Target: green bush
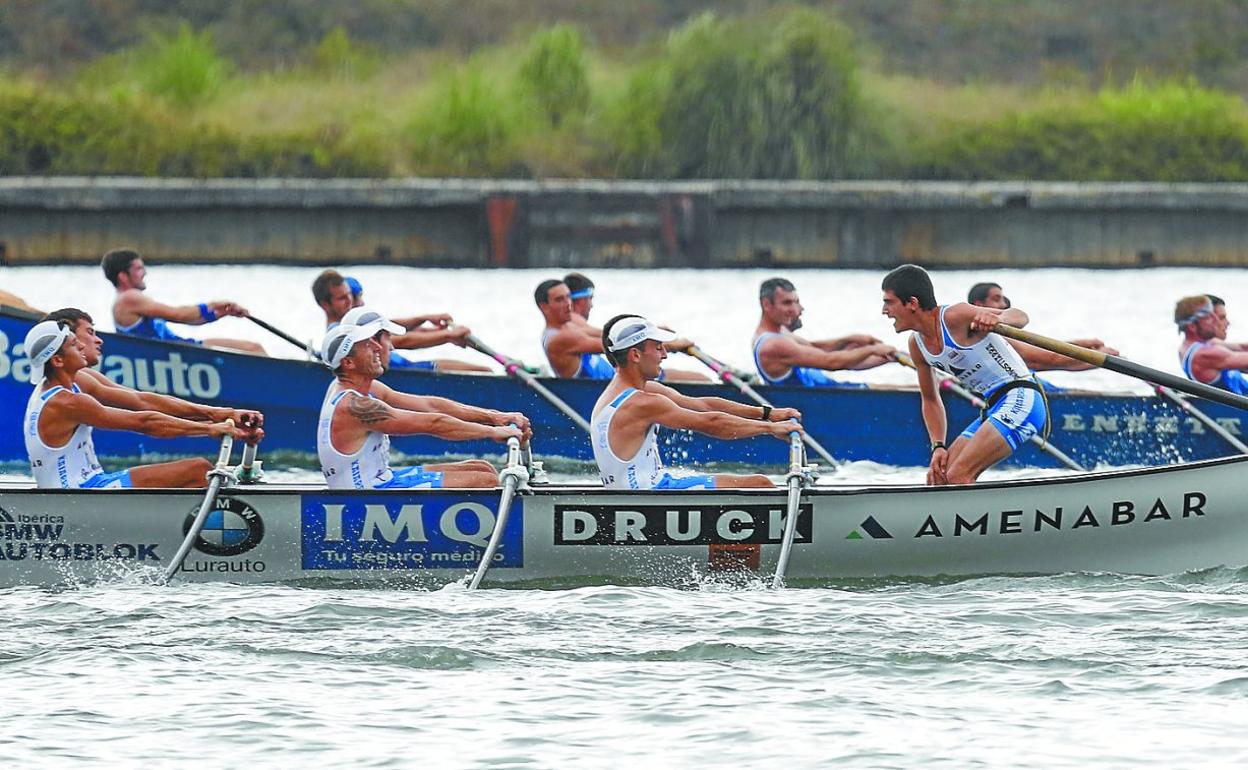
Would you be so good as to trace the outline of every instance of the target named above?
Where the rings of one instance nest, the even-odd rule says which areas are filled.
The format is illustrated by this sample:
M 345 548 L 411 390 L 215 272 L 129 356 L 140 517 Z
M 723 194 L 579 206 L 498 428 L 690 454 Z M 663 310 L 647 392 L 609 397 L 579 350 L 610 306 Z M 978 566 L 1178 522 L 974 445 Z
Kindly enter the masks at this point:
M 550 128 L 559 129 L 565 121 L 584 112 L 590 103 L 590 90 L 583 42 L 579 31 L 571 25 L 561 24 L 536 33 L 529 42 L 529 46 L 517 74 L 517 81 L 538 107 L 544 121 Z
M 1054 108 L 1011 114 L 986 124 L 957 127 L 919 152 L 909 173 L 914 178 L 987 180 L 1016 179 L 1099 181 L 1212 182 L 1248 180 L 1248 127 L 1243 103 L 1238 97 L 1187 83 L 1148 84 L 1139 80 L 1124 89 L 1106 89 L 1088 98 L 1080 109 Z
M 471 63 L 463 69 L 447 73 L 432 97 L 411 124 L 412 158 L 418 173 L 433 175 L 451 175 L 483 176 L 517 173 L 516 142 L 522 130 L 515 102 L 504 97 L 499 86 L 487 76 L 480 64 Z
M 189 25 L 183 23 L 174 37 L 154 36 L 138 58 L 137 64 L 140 82 L 149 93 L 163 98 L 180 107 L 186 107 L 200 103 L 214 96 L 230 73 L 230 64 L 219 56 L 207 30 L 197 35 Z
M 312 58 L 313 67 L 316 72 L 343 79 L 364 79 L 377 72 L 381 65 L 381 54 L 373 47 L 354 42 L 342 26 L 336 26 L 312 49 Z

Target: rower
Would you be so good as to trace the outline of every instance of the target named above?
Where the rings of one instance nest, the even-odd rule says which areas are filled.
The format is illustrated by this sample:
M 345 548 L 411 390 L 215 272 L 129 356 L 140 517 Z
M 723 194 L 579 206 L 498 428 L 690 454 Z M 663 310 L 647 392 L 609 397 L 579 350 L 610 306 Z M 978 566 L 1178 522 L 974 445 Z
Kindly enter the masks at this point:
M 909 350 L 917 371 L 924 419 L 932 450 L 927 482 L 934 485 L 972 483 L 989 467 L 1011 455 L 1021 445 L 1046 429 L 1047 409 L 1042 388 L 1019 355 L 1002 337 L 992 331 L 999 322 L 1021 327 L 1028 323 L 1028 316 L 1018 308 L 1000 309 L 977 307 L 965 302 L 938 307 L 929 275 L 917 265 L 903 265 L 888 273 L 882 282 L 884 315 L 892 319 L 895 331 L 911 331 Z M 946 448 L 947 418 L 932 370 L 933 366 L 955 376 L 962 385 L 983 398 L 987 403 L 980 415 Z
M 93 428 L 133 431 L 161 438 L 230 435 L 240 439 L 258 441 L 264 433 L 256 427 L 236 426 L 228 422 L 196 422 L 150 410 L 134 411 L 107 406 L 78 387 L 77 377 L 88 365 L 79 339 L 63 324 L 49 320 L 34 325 L 25 337 L 25 349 L 29 357 L 33 387 L 22 424 L 25 442 L 37 488 L 205 487 L 212 464 L 206 459 L 198 458 L 146 465 L 110 473 L 104 472 L 96 457 L 92 436 Z
M 595 287 L 594 283 L 589 278 L 578 272 L 571 272 L 562 279 L 569 290 L 569 295 L 572 305 L 573 318 L 587 322 L 593 307 L 593 302 Z
M 1007 339 L 1010 345 L 1014 347 L 1026 364 L 1033 372 L 1057 370 L 1079 371 L 1097 368 L 1091 364 L 1016 340 Z M 992 282 L 981 282 L 973 285 L 969 291 L 967 302 L 974 306 L 998 309 L 1009 309 L 1011 305 L 1009 298 L 1004 294 L 1000 285 Z M 1068 340 L 1072 344 L 1110 355 L 1119 355 L 1119 351 L 1106 345 L 1102 340 L 1093 338 Z M 1059 391 L 1064 389 L 1045 381 L 1044 386 L 1047 391 Z
M 1226 340 L 1229 329 L 1229 319 L 1227 313 L 1225 301 L 1219 296 L 1207 294 L 1213 308 L 1213 313 L 1219 325 L 1215 337 L 1233 351 L 1243 351 L 1248 350 L 1248 343 L 1232 343 Z
M 676 334 L 659 328 L 639 316 L 620 315 L 610 320 L 604 328 L 602 342 L 615 373 L 595 405 L 591 418 L 591 442 L 604 486 L 611 489 L 703 489 L 774 486 L 766 476 L 755 474 L 674 475 L 666 471 L 657 446 L 658 427 L 693 430 L 721 439 L 737 439 L 768 434 L 787 441 L 791 432 L 800 430 L 800 413 L 793 409 L 752 406 L 714 397 L 693 398 L 657 382 L 661 363 L 667 357 L 666 343 L 676 340 Z
M 159 340 L 207 346 L 260 354 L 265 354 L 264 348 L 255 342 L 228 338 L 209 338 L 202 341 L 178 336 L 167 327 L 167 321 L 193 325 L 201 325 L 215 321 L 224 316 L 246 317 L 249 311 L 232 301 L 213 301 L 195 305 L 173 306 L 157 302 L 144 294 L 146 269 L 141 256 L 131 249 L 114 249 L 104 255 L 100 264 L 105 276 L 116 290 L 112 311 L 114 324 L 118 333 Z
M 396 320 L 405 330 L 393 339 L 394 347 L 409 350 L 433 347 L 444 344 L 452 344 L 464 348 L 471 333 L 470 327 L 453 325 L 450 314 L 438 313 L 429 315 L 407 317 Z M 325 314 L 327 330 L 339 323 L 350 310 L 363 305 L 363 288 L 358 280 L 344 276 L 332 269 L 327 269 L 318 275 L 312 285 L 314 299 Z M 488 367 L 454 359 L 414 360 L 397 353 L 391 353 L 389 366 L 398 369 L 415 369 L 435 371 L 490 372 Z
M 327 331 L 322 346 L 322 360 L 337 377 L 327 390 L 317 425 L 317 451 L 328 486 L 337 489 L 439 488 L 444 487 L 494 487 L 498 476 L 492 464 L 478 460 L 391 469 L 389 459 L 390 436 L 426 434 L 454 441 L 488 439 L 503 442 L 512 437 L 523 438 L 522 428 L 468 421 L 444 412 L 414 410 L 412 406 L 435 406 L 435 400 L 396 393 L 375 380 L 383 374 L 384 345 L 375 337 L 384 329 L 392 334 L 403 331 L 402 327 L 376 320 L 364 326 L 341 323 Z
M 1242 370 L 1248 369 L 1248 352 L 1233 348 L 1218 337 L 1219 333 L 1225 333 L 1226 327 L 1216 314 L 1213 302 L 1206 294 L 1181 298 L 1175 306 L 1174 319 L 1178 329 L 1184 336 L 1179 349 L 1180 366 L 1188 379 L 1223 389 L 1241 395 L 1248 395 L 1248 380 Z
M 535 302 L 545 321 L 541 343 L 554 376 L 570 379 L 591 379 L 606 380 L 614 377 L 614 370 L 604 354 L 602 330 L 592 326 L 574 313 L 570 287 L 561 280 L 551 279 L 540 283 L 534 291 Z M 672 382 L 705 382 L 709 379 L 700 373 L 664 368 L 661 379 Z M 674 338 L 668 349 L 678 351 L 692 347 L 692 341 Z
M 150 410 L 194 421 L 219 422 L 232 418 L 239 426 L 259 428 L 263 426 L 263 416 L 259 411 L 218 407 L 191 402 L 169 395 L 138 390 L 113 381 L 96 368 L 101 361 L 103 340 L 97 335 L 91 315 L 77 308 L 63 308 L 46 315 L 41 321 L 54 321 L 69 329 L 77 339 L 81 347 L 87 366 L 76 373 L 74 383 L 83 392 L 107 406 L 133 410 Z
M 754 361 L 758 372 L 767 384 L 819 387 L 866 388 L 867 384 L 838 381 L 828 376 L 825 371 L 869 369 L 896 360 L 896 349 L 869 335 L 859 334 L 816 341 L 807 340 L 793 333 L 801 327 L 802 307 L 794 285 L 788 280 L 778 277 L 763 281 L 759 291 L 761 315 L 752 344 Z

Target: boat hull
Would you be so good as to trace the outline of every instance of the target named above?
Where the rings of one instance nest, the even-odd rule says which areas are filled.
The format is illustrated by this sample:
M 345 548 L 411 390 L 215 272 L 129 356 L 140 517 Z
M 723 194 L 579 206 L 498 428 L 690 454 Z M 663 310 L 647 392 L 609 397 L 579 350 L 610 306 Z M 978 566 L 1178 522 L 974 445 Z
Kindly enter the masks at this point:
M 266 414 L 265 454 L 283 451 L 313 454 L 316 418 L 331 374 L 314 362 L 261 357 L 106 333 L 102 371 L 122 384 L 211 404 L 260 409 Z M 1058 393 L 1051 395 L 1052 443 L 1084 466 L 1156 465 L 1226 456 L 1234 451 L 1225 441 L 1163 400 L 1145 396 Z M 927 465 L 928 451 L 916 390 L 816 389 L 760 386 L 759 391 L 775 404 L 800 409 L 806 430 L 841 460 L 867 460 L 899 466 Z M 410 370 L 389 372 L 384 380 L 397 389 L 527 414 L 534 423 L 538 455 L 591 461 L 589 439 L 566 417 L 521 382 L 501 376 L 449 374 Z M 25 461 L 20 428 L 22 409 L 30 393 L 29 366 L 20 345 L 32 321 L 0 313 L 0 404 L 0 461 Z M 787 444 L 767 437 L 725 442 L 686 432 L 666 432 L 662 435 L 665 457 L 671 465 L 722 463 L 779 468 L 787 464 Z M 103 458 L 140 458 L 166 455 L 212 455 L 216 448 L 210 439 L 155 439 L 126 432 L 96 431 L 96 452 Z M 499 446 L 487 440 L 452 444 L 426 436 L 395 437 L 394 449 L 415 457 L 500 454 Z M 602 382 L 543 379 L 547 387 L 586 417 L 602 389 Z M 952 435 L 977 416 L 977 411 L 955 396 L 944 394 Z M 1017 466 L 1056 467 L 1055 459 L 1030 443 L 1007 461 Z M 1230 407 L 1201 401 L 1199 406 L 1239 435 L 1242 415 Z M 683 392 L 748 401 L 731 387 L 711 384 L 679 386 Z
M 1248 563 L 1247 458 L 1177 466 L 958 487 L 817 488 L 804 494 L 788 576 L 799 583 L 864 578 L 1089 572 L 1164 574 Z M 437 585 L 460 581 L 473 572 L 496 521 L 498 490 L 337 491 L 293 486 L 226 489 L 177 580 L 256 582 L 315 580 Z M 717 573 L 765 577 L 775 570 L 786 500 L 784 490 L 692 492 L 620 492 L 580 487 L 538 487 L 517 497 L 486 582 L 494 584 L 605 583 L 688 584 Z M 146 580 L 163 572 L 189 527 L 203 493 L 178 490 L 37 490 L 9 485 L 0 489 L 0 586 L 69 584 L 128 576 Z

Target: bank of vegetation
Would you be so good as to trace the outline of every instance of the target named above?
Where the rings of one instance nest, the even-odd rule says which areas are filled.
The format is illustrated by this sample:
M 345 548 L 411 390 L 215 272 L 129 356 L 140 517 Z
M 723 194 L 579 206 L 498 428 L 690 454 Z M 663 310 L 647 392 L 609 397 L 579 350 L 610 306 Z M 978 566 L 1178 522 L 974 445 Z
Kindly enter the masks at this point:
M 234 55 L 213 30 L 187 21 L 148 29 L 136 40 L 57 67 L 10 61 L 0 75 L 0 175 L 329 176 L 439 176 L 842 179 L 1248 181 L 1248 111 L 1230 83 L 1206 86 L 1194 73 L 1137 72 L 1095 79 L 1057 70 L 1044 78 L 1007 83 L 975 78 L 958 82 L 885 68 L 878 43 L 829 8 L 792 4 L 740 14 L 692 13 L 668 31 L 632 39 L 607 38 L 591 24 L 562 22 L 534 26 L 521 35 L 460 46 L 397 46 L 382 35 L 358 35 L 339 22 L 301 43 L 285 41 L 281 60 Z

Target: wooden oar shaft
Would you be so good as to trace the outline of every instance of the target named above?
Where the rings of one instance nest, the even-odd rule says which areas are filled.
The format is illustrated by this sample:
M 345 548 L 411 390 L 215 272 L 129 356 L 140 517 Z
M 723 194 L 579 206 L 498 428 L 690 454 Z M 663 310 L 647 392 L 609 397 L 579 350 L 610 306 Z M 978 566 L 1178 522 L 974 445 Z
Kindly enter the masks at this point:
M 730 367 L 709 355 L 696 346 L 691 346 L 685 353 L 696 358 L 714 371 L 723 381 L 736 387 L 741 393 L 762 406 L 772 406 L 772 404 L 747 383 L 735 374 Z M 804 443 L 813 450 L 833 468 L 839 467 L 840 463 L 815 439 L 807 433 L 803 438 Z
M 518 360 L 505 356 L 487 345 L 474 335 L 470 334 L 466 339 L 467 344 L 482 353 L 492 358 L 502 365 L 507 373 L 519 379 L 535 391 L 587 433 L 592 433 L 589 423 L 571 407 L 542 384 L 524 368 L 524 364 Z
M 1248 398 L 1236 394 L 1142 365 L 1111 354 L 1095 351 L 1004 324 L 998 324 L 994 329 L 999 334 L 1112 371 L 1220 403 L 1242 409 L 1248 409 Z

